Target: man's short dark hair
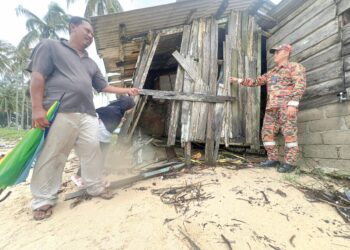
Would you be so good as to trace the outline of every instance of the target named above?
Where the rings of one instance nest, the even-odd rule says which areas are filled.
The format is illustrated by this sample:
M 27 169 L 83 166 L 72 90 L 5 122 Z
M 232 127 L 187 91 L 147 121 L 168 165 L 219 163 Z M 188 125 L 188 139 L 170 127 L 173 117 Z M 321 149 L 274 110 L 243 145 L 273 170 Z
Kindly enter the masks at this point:
M 77 16 L 74 16 L 70 18 L 69 25 L 69 33 L 71 33 L 71 26 L 72 24 L 76 26 L 80 25 L 84 21 L 90 24 L 91 25 L 90 21 L 88 19 Z

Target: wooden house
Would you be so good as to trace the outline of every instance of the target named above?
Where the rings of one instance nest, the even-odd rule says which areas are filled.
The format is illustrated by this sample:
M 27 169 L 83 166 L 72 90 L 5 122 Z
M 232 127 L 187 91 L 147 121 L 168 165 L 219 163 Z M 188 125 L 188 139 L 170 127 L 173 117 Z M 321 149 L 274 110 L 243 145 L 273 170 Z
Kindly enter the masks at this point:
M 143 89 L 143 95 L 136 98 L 137 107 L 122 128 L 122 134 L 130 139 L 136 127 L 144 124 L 145 130 L 152 133 L 152 129 L 162 123 L 161 135 L 168 137 L 168 145 L 173 145 L 176 139 L 180 140 L 189 159 L 192 142 L 205 143 L 207 164 L 215 164 L 219 145 L 239 145 L 255 149 L 260 148 L 260 131 L 266 95 L 265 88 L 248 88 L 229 84 L 228 77 L 233 76 L 242 78 L 260 75 L 273 67 L 272 57 L 266 53 L 275 44 L 290 43 L 293 47 L 292 61 L 300 62 L 306 67 L 308 87 L 301 103 L 299 117 L 299 140 L 302 151 L 301 166 L 311 168 L 320 167 L 324 170 L 349 173 L 350 159 L 350 106 L 346 96 L 350 89 L 350 0 L 284 0 L 276 6 L 268 0 L 188 0 L 159 6 L 92 18 L 97 49 L 105 64 L 107 72 L 121 73 L 118 77 L 110 78 L 111 82 L 122 85 L 132 84 Z M 145 113 L 152 116 L 154 120 L 147 120 Z

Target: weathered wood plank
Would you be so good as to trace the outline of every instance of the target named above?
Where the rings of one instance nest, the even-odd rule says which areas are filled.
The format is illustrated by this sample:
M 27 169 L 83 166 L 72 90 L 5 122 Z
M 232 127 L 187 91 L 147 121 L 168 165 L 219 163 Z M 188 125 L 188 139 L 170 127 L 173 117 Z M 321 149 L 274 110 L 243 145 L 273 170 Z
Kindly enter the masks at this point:
M 209 81 L 209 93 L 216 96 L 217 90 L 217 82 L 218 66 L 217 62 L 218 46 L 218 26 L 215 19 L 209 19 L 208 24 L 210 28 L 209 41 L 210 45 L 209 49 L 210 53 L 208 53 L 209 58 L 207 58 L 210 63 L 208 66 L 210 70 L 208 72 L 210 73 L 208 77 Z M 208 165 L 215 165 L 217 159 L 216 156 L 217 154 L 216 149 L 219 150 L 215 146 L 215 131 L 221 129 L 222 120 L 215 121 L 215 106 L 216 105 L 212 104 L 208 106 L 207 125 L 206 135 L 205 154 L 205 160 Z
M 275 33 L 282 28 L 292 20 L 293 20 L 298 16 L 312 5 L 317 1 L 320 1 L 318 0 L 308 0 L 292 13 L 288 16 L 279 22 L 275 27 L 270 30 L 271 33 Z
M 197 54 L 198 56 L 197 61 L 198 75 L 201 80 L 194 82 L 194 92 L 199 93 L 208 93 L 208 78 L 203 80 L 203 76 L 205 76 L 205 72 L 203 75 L 203 66 L 208 65 L 204 60 L 203 55 L 208 51 L 207 47 L 209 41 L 205 41 L 206 25 L 206 21 L 203 17 L 199 19 L 199 24 L 197 40 Z M 199 103 L 200 102 L 196 102 L 192 104 L 191 126 L 190 124 L 191 134 L 191 141 L 204 141 L 205 138 L 206 122 L 204 122 L 203 116 L 207 117 L 207 105 Z M 206 72 L 210 68 L 206 67 Z M 205 49 L 207 50 L 205 53 L 204 50 Z
M 181 102 L 175 101 L 174 100 L 171 104 L 171 110 L 169 127 L 168 132 L 168 145 L 174 145 L 175 143 L 177 127 L 178 127 L 178 122 L 181 105 Z M 189 25 L 185 25 L 183 29 L 182 41 L 181 44 L 180 53 L 183 55 L 187 54 L 189 43 L 191 28 Z M 174 90 L 182 92 L 184 80 L 184 71 L 182 67 L 178 66 Z
M 329 23 L 313 33 L 294 44 L 292 44 L 293 50 L 291 57 L 291 61 L 296 61 L 298 62 L 307 58 L 328 47 L 338 42 L 339 42 L 338 29 L 338 21 L 334 20 Z M 274 65 L 271 54 L 268 54 L 268 68 L 271 69 Z
M 347 44 L 350 43 L 350 23 L 349 23 L 343 27 L 342 30 L 342 40 L 343 44 Z
M 303 51 L 304 50 L 313 46 L 327 38 L 334 34 L 338 33 L 339 28 L 337 19 L 335 19 L 314 32 L 303 39 L 293 44 L 293 53 L 297 54 L 298 53 Z
M 350 9 L 350 1 L 348 0 L 341 0 L 339 4 L 338 5 L 338 14 L 340 14 L 344 12 L 349 9 Z
M 198 102 L 217 103 L 222 103 L 228 101 L 233 101 L 237 98 L 231 96 L 227 96 L 213 95 L 197 93 L 185 93 L 173 91 L 166 91 L 152 90 L 144 89 L 140 91 L 141 96 L 142 95 L 152 96 L 154 98 L 159 99 L 178 100 L 194 102 Z
M 326 49 L 325 49 L 313 56 L 306 59 L 307 60 L 301 61 L 302 65 L 306 68 L 306 71 L 310 71 L 319 67 L 323 66 L 323 65 L 331 63 L 340 59 L 341 55 L 341 45 L 342 44 L 338 43 Z
M 304 27 L 308 29 L 312 28 L 309 24 L 310 22 L 314 22 L 315 19 L 322 19 L 326 9 L 330 9 L 328 8 L 332 6 L 335 12 L 336 7 L 334 4 L 333 0 L 324 0 L 322 1 L 316 1 L 302 12 L 297 16 L 296 16 L 287 23 L 277 31 L 273 32 L 272 36 L 268 39 L 267 43 L 267 47 L 270 48 L 275 45 L 285 43 L 282 41 L 288 39 L 288 43 L 292 43 L 293 41 L 292 37 L 294 33 L 298 30 L 302 30 L 304 31 Z M 323 24 L 319 24 L 318 23 L 314 29 L 315 29 Z M 305 35 L 309 32 L 307 32 L 303 35 Z M 333 17 L 335 17 L 335 13 Z
M 198 71 L 197 63 L 193 59 L 198 57 L 197 46 L 198 40 L 198 29 L 199 27 L 198 20 L 194 20 L 191 27 L 191 33 L 190 38 L 189 47 L 186 59 L 182 61 L 188 66 L 187 69 L 191 69 L 191 71 L 186 70 L 182 64 L 178 61 L 181 66 L 185 69 L 184 83 L 183 90 L 184 93 L 192 93 L 194 88 L 194 82 L 199 78 Z M 181 125 L 182 123 L 181 130 L 181 143 L 190 142 L 191 134 L 190 125 L 191 127 L 192 103 L 190 102 L 184 101 L 182 102 Z M 178 57 L 183 58 L 178 52 Z
M 304 100 L 306 100 L 319 97 L 330 94 L 334 94 L 338 93 L 344 89 L 343 79 L 341 78 L 336 78 L 338 79 L 334 79 L 311 86 L 308 86 L 304 94 L 303 99 Z
M 149 47 L 145 49 L 145 55 L 144 53 L 142 60 L 141 58 L 140 68 L 137 75 L 135 79 L 134 86 L 142 89 L 144 85 L 151 64 L 157 47 L 160 39 L 160 34 L 158 34 Z M 130 126 L 135 126 L 131 124 L 133 123 L 134 118 L 137 114 L 136 113 L 137 108 L 134 108 L 131 114 L 125 122 L 124 122 L 120 132 L 121 137 L 125 136 L 129 134 L 129 135 L 128 138 L 131 138 L 131 134 L 128 133 L 130 132 L 129 130 Z M 134 97 L 135 107 L 137 107 L 140 96 L 136 96 Z
M 304 110 L 318 107 L 326 104 L 330 104 L 339 102 L 339 97 L 336 96 L 336 94 L 331 94 L 329 95 L 328 95 L 316 98 L 305 100 L 303 100 L 300 104 L 300 110 Z
M 306 71 L 307 77 L 307 82 L 308 86 L 312 86 L 329 80 L 337 78 L 342 77 L 343 73 L 343 64 L 342 60 L 338 60 L 338 61 L 328 64 L 311 71 L 307 72 Z

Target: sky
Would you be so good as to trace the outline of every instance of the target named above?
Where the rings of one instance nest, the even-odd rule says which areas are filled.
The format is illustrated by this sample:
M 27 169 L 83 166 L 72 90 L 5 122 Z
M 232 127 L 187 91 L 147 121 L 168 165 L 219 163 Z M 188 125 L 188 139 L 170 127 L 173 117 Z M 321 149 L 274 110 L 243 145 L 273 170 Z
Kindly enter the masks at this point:
M 68 14 L 76 16 L 83 16 L 85 8 L 85 0 L 77 0 L 67 9 L 66 0 L 6 0 L 2 2 L 0 13 L 0 40 L 8 42 L 16 46 L 27 32 L 25 25 L 26 19 L 24 16 L 17 16 L 15 10 L 17 6 L 21 5 L 39 17 L 42 18 L 48 10 L 48 6 L 51 2 L 55 2 L 67 12 Z M 121 5 L 125 11 L 140 8 L 175 2 L 175 0 L 120 0 Z M 96 61 L 103 73 L 105 72 L 103 62 L 97 54 L 94 42 L 88 49 L 89 54 L 92 59 Z M 68 38 L 68 34 L 62 34 L 62 37 Z
M 47 11 L 47 6 L 53 1 L 59 4 L 68 14 L 78 16 L 83 16 L 85 8 L 85 0 L 77 0 L 67 9 L 66 0 L 6 0 L 2 2 L 0 13 L 0 40 L 6 41 L 14 45 L 17 45 L 21 39 L 27 32 L 25 25 L 26 19 L 24 16 L 17 16 L 15 12 L 15 8 L 20 5 L 29 10 L 33 13 L 42 18 Z M 175 0 L 119 0 L 125 12 L 126 11 L 136 9 L 175 2 Z M 103 63 L 97 54 L 95 44 L 92 44 L 88 50 L 90 57 L 95 60 L 103 72 L 105 72 Z M 276 4 L 282 0 L 271 0 Z M 68 38 L 68 34 L 63 34 L 62 37 Z

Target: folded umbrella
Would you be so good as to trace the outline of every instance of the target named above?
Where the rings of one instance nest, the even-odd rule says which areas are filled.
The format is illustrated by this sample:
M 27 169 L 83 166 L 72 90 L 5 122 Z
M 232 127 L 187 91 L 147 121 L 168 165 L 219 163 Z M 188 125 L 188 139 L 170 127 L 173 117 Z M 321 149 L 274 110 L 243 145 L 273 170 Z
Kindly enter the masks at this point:
M 0 189 L 4 189 L 9 186 L 25 181 L 28 175 L 30 169 L 40 152 L 44 142 L 44 140 L 49 130 L 49 127 L 44 130 L 37 128 L 32 128 L 23 138 L 5 157 L 1 159 L 0 164 Z M 58 110 L 63 98 L 64 93 L 59 100 L 54 102 L 49 109 L 46 116 L 51 125 L 54 120 Z

